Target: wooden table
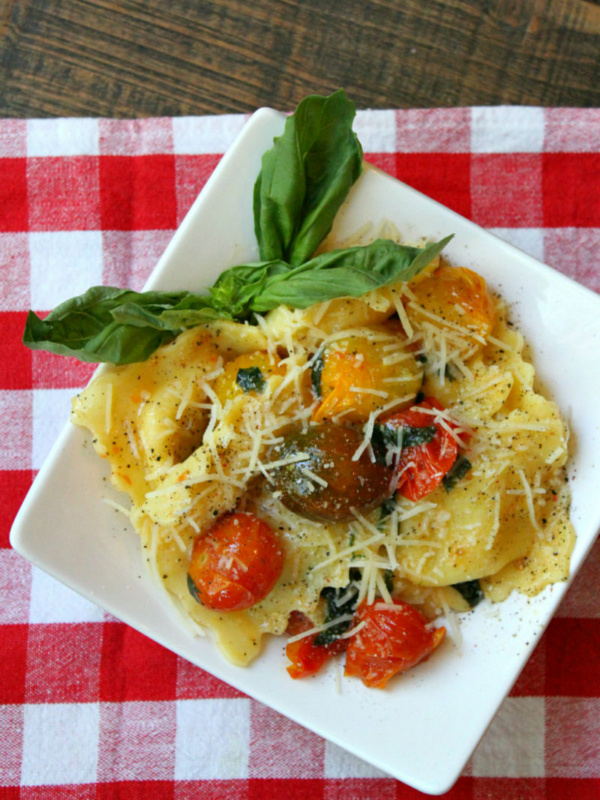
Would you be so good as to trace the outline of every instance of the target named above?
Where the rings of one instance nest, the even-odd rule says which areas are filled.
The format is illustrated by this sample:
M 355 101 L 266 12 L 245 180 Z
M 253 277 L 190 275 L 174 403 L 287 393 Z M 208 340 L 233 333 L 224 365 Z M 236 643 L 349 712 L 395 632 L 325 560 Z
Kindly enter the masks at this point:
M 308 92 L 329 93 L 342 85 L 361 108 L 520 104 L 550 106 L 600 106 L 600 0 L 299 0 L 48 0 L 0 0 L 0 115 L 11 117 L 89 116 L 131 117 L 246 112 L 264 104 L 289 110 Z

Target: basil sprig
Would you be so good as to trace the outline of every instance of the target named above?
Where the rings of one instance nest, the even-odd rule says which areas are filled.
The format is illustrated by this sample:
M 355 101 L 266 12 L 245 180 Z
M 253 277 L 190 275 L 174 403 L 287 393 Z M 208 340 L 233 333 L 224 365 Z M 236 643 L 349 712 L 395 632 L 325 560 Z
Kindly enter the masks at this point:
M 209 298 L 184 292 L 137 292 L 113 287 L 97 286 L 59 305 L 43 320 L 30 310 L 26 320 L 23 341 L 30 349 L 40 349 L 57 354 L 73 356 L 84 362 L 124 364 L 146 360 L 157 348 L 173 339 L 187 323 L 196 324 L 220 317 L 210 305 Z
M 409 281 L 439 254 L 451 237 L 423 248 L 405 246 L 386 240 L 311 256 L 331 228 L 334 217 L 361 171 L 362 149 L 351 127 L 356 108 L 341 89 L 328 97 L 310 96 L 300 103 L 294 115 L 287 119 L 283 135 L 275 139 L 273 148 L 263 155 L 261 172 L 255 185 L 254 200 L 255 229 L 262 261 L 232 267 L 221 274 L 208 293 L 176 292 L 137 292 L 113 287 L 95 287 L 63 303 L 43 319 L 30 311 L 22 340 L 27 347 L 75 357 L 88 362 L 109 362 L 120 365 L 146 360 L 157 348 L 175 338 L 182 330 L 218 319 L 252 321 L 253 314 L 267 312 L 282 304 L 301 309 L 342 296 L 356 297 L 394 281 Z
M 262 261 L 282 260 L 296 266 L 308 260 L 331 229 L 336 213 L 362 169 L 362 148 L 352 129 L 355 107 L 342 89 L 327 97 L 312 95 L 301 101 L 294 114 L 287 118 L 283 135 L 275 139 L 273 148 L 263 155 L 261 172 L 255 186 L 254 197 L 255 232 Z

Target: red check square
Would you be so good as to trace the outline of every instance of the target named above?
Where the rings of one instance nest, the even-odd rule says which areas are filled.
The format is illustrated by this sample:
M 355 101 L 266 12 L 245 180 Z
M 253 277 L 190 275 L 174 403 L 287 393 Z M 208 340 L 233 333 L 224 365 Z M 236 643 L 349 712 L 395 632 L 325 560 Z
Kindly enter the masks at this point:
M 102 230 L 140 230 L 175 229 L 177 222 L 177 208 L 175 190 L 175 164 L 174 155 L 121 156 L 101 156 L 100 161 L 100 185 Z
M 547 645 L 546 668 L 546 692 L 547 696 L 590 697 L 600 698 L 600 671 L 598 667 L 600 660 L 600 619 L 558 618 L 552 620 L 546 632 Z
M 545 692 L 546 656 L 546 638 L 542 637 L 522 671 L 511 691 L 510 695 L 513 697 L 539 697 L 544 696 Z
M 25 699 L 25 683 L 27 652 L 28 624 L 17 624 L 0 626 L 0 652 L 3 656 L 0 660 L 0 705 L 16 703 L 22 704 Z
M 546 153 L 543 157 L 544 223 L 545 227 L 600 227 L 600 153 Z
M 177 676 L 176 693 L 177 699 L 227 698 L 244 698 L 245 694 L 184 659 L 178 657 L 177 664 Z
M 470 800 L 488 800 L 492 798 L 499 800 L 547 800 L 545 789 L 545 780 L 541 778 L 507 778 L 496 777 L 492 778 L 479 778 L 474 782 L 471 795 L 462 795 Z
M 29 632 L 26 693 L 27 703 L 74 703 L 93 702 L 97 700 L 99 683 L 102 624 L 98 623 L 62 624 L 49 624 L 31 625 Z
M 0 794 L 3 800 L 11 800 L 24 796 L 19 794 L 19 787 L 21 780 L 21 766 L 23 747 L 23 722 L 24 710 L 22 706 L 14 705 L 0 705 L 0 777 L 1 783 Z M 4 787 L 15 787 L 14 791 Z
M 397 177 L 397 167 L 398 169 L 396 154 L 392 153 L 365 153 L 364 157 L 367 162 L 380 169 L 393 177 Z
M 19 509 L 31 485 L 33 478 L 32 470 L 1 470 L 0 475 L 0 548 L 8 548 L 10 528 Z
M 397 153 L 395 177 L 466 217 L 471 217 L 471 158 L 469 154 L 443 153 Z
M 542 158 L 539 154 L 519 153 L 510 154 L 474 154 L 471 158 L 472 202 L 473 220 L 485 227 L 538 227 L 542 225 L 543 212 L 542 201 Z
M 21 786 L 20 800 L 96 800 L 97 795 L 95 785 L 89 784 L 85 785 L 81 785 L 31 786 Z
M 0 231 L 9 232 L 28 231 L 29 225 L 27 170 L 27 161 L 23 158 L 2 158 L 2 181 L 0 181 Z
M 23 333 L 27 314 L 23 312 L 11 312 L 5 311 L 0 313 L 0 327 L 2 331 L 4 349 L 3 358 L 0 362 L 0 389 L 32 389 L 32 351 L 25 347 L 22 342 Z
M 281 800 L 285 798 L 296 800 L 324 800 L 324 791 L 325 781 L 321 779 L 253 779 L 248 782 L 248 800 Z
M 600 797 L 600 779 L 590 779 L 548 778 L 546 781 L 546 791 L 545 800 L 565 800 L 565 798 L 571 798 L 574 800 L 598 800 Z
M 97 156 L 75 156 L 73 157 L 38 157 L 28 159 L 29 219 L 30 231 L 61 231 L 94 230 L 100 228 L 100 203 Z
M 177 225 L 181 222 L 189 210 L 219 162 L 223 156 L 219 154 L 204 154 L 200 155 L 177 155 L 175 159 L 177 204 Z
M 248 800 L 248 781 L 241 779 L 220 779 L 216 781 L 203 780 L 187 781 L 179 781 L 175 782 L 174 800 L 225 800 Z M 290 796 L 286 794 L 287 800 L 293 800 Z
M 100 682 L 100 701 L 167 700 L 174 700 L 176 695 L 177 665 L 177 656 L 160 645 L 122 623 L 106 622 L 103 627 L 102 652 Z
M 147 782 L 142 780 L 138 781 L 121 781 L 113 783 L 102 783 L 98 784 L 96 792 L 94 795 L 94 800 L 173 800 L 176 798 L 175 789 L 175 783 L 172 781 L 152 781 L 150 788 Z M 204 798 L 204 795 L 196 795 L 197 798 L 201 797 Z M 222 797 L 229 797 L 229 795 L 224 795 Z
M 396 800 L 404 795 L 397 794 L 397 786 L 404 790 L 409 790 L 409 787 L 390 778 L 386 779 L 366 778 L 352 778 L 334 779 L 328 778 L 325 783 L 323 796 L 323 800 L 363 800 L 363 798 L 373 798 L 377 800 Z M 422 800 L 426 796 L 418 793 L 416 796 Z

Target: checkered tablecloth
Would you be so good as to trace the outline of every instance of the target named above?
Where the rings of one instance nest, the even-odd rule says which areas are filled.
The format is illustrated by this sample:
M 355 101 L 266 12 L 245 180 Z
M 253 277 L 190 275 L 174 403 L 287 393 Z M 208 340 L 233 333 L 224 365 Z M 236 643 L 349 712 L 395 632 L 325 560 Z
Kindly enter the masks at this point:
M 170 653 L 33 568 L 9 547 L 9 527 L 31 481 L 68 416 L 70 396 L 90 377 L 92 367 L 25 349 L 20 343 L 27 308 L 42 312 L 93 284 L 104 283 L 140 289 L 193 200 L 246 119 L 236 116 L 128 121 L 103 119 L 0 121 L 0 488 L 0 798 L 112 798 L 254 800 L 309 798 L 313 800 L 406 800 L 424 796 L 378 771 Z M 600 110 L 548 109 L 507 107 L 359 112 L 356 127 L 368 160 L 592 288 L 600 292 Z M 589 800 L 600 797 L 600 549 L 597 544 L 525 669 L 448 798 L 476 800 Z

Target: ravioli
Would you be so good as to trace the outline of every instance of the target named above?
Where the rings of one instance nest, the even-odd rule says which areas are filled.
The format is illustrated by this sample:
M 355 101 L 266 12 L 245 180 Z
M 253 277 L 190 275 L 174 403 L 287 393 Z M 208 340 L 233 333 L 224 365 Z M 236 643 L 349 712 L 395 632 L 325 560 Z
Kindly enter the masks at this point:
M 224 321 L 193 327 L 141 364 L 105 368 L 73 401 L 72 422 L 91 430 L 95 450 L 110 463 L 113 484 L 130 497 L 129 519 L 139 535 L 150 571 L 190 621 L 211 632 L 223 654 L 235 664 L 246 665 L 259 654 L 264 635 L 285 633 L 292 612 L 303 612 L 317 627 L 325 621 L 323 589 L 348 585 L 351 567 L 359 571 L 358 602 L 401 598 L 420 607 L 430 617 L 469 607 L 454 585 L 477 580 L 491 602 L 504 600 L 513 590 L 532 595 L 567 577 L 575 535 L 569 517 L 570 496 L 565 470 L 568 454 L 568 430 L 555 404 L 537 391 L 533 366 L 525 359 L 523 338 L 509 321 L 504 303 L 487 292 L 480 276 L 438 262 L 410 283 L 394 284 L 360 298 L 342 298 L 301 310 L 278 307 L 253 325 Z M 451 489 L 440 484 L 423 499 L 410 500 L 391 490 L 384 507 L 354 510 L 352 520 L 334 523 L 306 518 L 283 505 L 275 477 L 282 464 L 282 445 L 288 435 L 323 421 L 359 429 L 363 437 L 361 451 L 376 459 L 372 439 L 376 426 L 390 415 L 414 405 L 421 395 L 434 397 L 444 409 L 431 417 L 450 431 L 470 466 Z M 234 509 L 256 514 L 276 532 L 284 553 L 284 569 L 269 595 L 248 609 L 223 612 L 200 605 L 189 591 L 188 570 L 192 548 L 218 518 Z M 331 367 L 320 386 L 315 389 L 315 367 L 324 356 Z M 261 383 L 245 389 L 236 376 L 251 369 Z

